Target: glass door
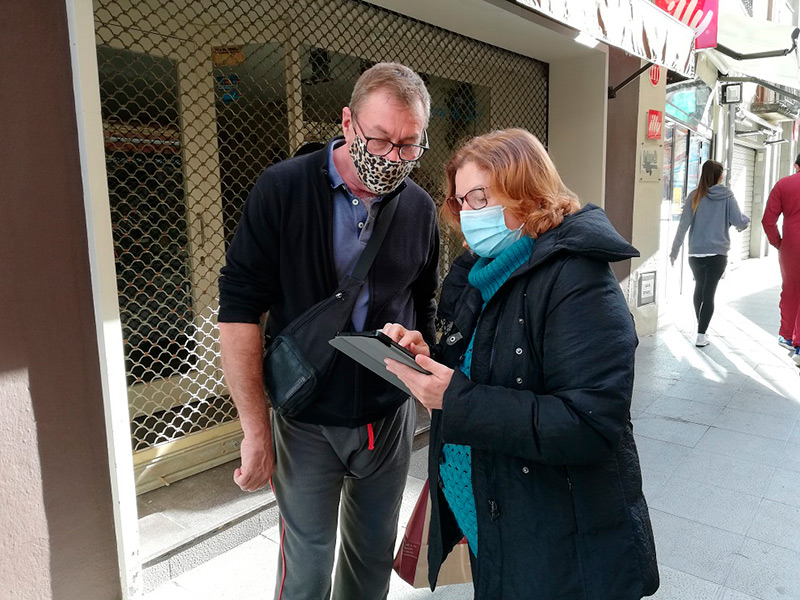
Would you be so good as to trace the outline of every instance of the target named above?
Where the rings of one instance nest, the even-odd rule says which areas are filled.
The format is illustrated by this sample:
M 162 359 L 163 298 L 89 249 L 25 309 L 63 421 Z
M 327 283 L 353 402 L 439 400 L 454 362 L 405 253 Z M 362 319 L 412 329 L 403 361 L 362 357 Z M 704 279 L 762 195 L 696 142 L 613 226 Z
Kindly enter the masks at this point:
M 668 303 L 671 298 L 680 297 L 686 289 L 691 289 L 691 274 L 688 268 L 686 238 L 674 266 L 670 264 L 669 256 L 674 238 L 677 231 L 683 206 L 692 190 L 696 189 L 699 182 L 702 164 L 709 159 L 711 148 L 711 141 L 677 122 L 668 119 L 665 124 L 664 145 L 664 158 L 662 176 L 662 199 L 660 221 L 660 245 L 665 267 L 664 284 L 661 288 L 660 298 Z

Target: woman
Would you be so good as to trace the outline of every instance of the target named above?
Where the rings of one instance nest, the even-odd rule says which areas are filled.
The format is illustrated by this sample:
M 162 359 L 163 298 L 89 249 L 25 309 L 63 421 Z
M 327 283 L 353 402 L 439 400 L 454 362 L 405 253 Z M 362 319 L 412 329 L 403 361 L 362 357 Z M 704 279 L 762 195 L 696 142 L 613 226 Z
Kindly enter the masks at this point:
M 731 190 L 722 185 L 723 164 L 710 160 L 703 164 L 699 185 L 689 195 L 683 209 L 670 256 L 671 265 L 675 262 L 687 230 L 689 230 L 689 262 L 695 281 L 693 300 L 697 323 L 696 347 L 708 346 L 707 329 L 714 311 L 714 298 L 718 284 L 727 266 L 727 254 L 730 248 L 729 227 L 734 226 L 739 231 L 745 230 L 751 220 L 742 214 Z
M 431 488 L 429 578 L 433 588 L 441 562 L 464 534 L 472 551 L 475 599 L 600 600 L 634 600 L 657 591 L 658 576 L 653 539 L 629 414 L 637 339 L 629 309 L 607 262 L 637 257 L 638 252 L 616 233 L 602 210 L 590 204 L 581 210 L 575 196 L 565 187 L 540 141 L 524 130 L 512 129 L 475 137 L 455 153 L 446 168 L 448 197 L 442 217 L 463 233 L 470 250 L 456 260 L 443 286 L 438 315 L 446 324 L 439 346 L 429 349 L 419 333 L 390 323 L 383 330 L 415 354 L 417 362 L 433 374 L 427 376 L 391 360 L 387 365 L 432 412 L 429 461 Z

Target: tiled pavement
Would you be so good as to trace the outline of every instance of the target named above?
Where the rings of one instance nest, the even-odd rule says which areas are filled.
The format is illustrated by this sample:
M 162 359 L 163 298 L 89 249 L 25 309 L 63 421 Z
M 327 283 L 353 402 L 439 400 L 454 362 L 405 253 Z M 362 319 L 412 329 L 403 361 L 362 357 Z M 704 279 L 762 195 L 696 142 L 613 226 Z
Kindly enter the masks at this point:
M 693 317 L 688 296 L 672 303 L 669 318 L 656 335 L 642 338 L 637 353 L 637 370 L 632 415 L 656 540 L 662 584 L 654 598 L 661 600 L 800 600 L 800 411 L 800 372 L 776 343 L 779 272 L 774 258 L 748 262 L 727 274 L 718 291 L 717 312 L 711 326 L 712 345 L 700 350 L 693 346 Z M 182 575 L 145 596 L 146 600 L 219 599 L 270 599 L 275 580 L 277 530 L 273 527 L 258 537 Z M 413 590 L 395 576 L 389 597 L 393 600 L 426 598 L 461 599 L 472 598 L 469 585 L 441 587 L 433 594 L 426 590 Z M 405 524 L 425 478 L 425 448 L 414 453 L 400 523 Z

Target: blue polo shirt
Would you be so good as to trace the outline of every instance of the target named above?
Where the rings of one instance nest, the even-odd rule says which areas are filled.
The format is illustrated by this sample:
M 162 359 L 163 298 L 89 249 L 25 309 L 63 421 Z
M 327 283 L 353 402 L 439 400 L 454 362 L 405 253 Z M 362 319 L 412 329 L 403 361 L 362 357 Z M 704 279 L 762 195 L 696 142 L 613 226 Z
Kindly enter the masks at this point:
M 333 234 L 334 256 L 338 281 L 342 281 L 346 275 L 351 274 L 372 233 L 376 214 L 382 197 L 375 198 L 369 204 L 369 208 L 360 199 L 353 195 L 336 168 L 333 158 L 333 150 L 345 142 L 338 144 L 330 144 L 328 154 L 328 171 L 330 184 L 333 191 Z M 362 331 L 366 320 L 369 302 L 369 286 L 365 285 L 358 296 L 352 315 L 352 321 L 356 331 Z

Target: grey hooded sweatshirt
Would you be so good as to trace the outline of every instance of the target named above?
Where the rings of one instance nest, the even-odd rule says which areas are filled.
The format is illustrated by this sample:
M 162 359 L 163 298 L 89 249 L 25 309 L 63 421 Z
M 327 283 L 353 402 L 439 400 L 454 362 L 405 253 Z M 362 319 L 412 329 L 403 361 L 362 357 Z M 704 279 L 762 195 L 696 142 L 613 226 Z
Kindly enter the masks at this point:
M 734 226 L 739 231 L 745 230 L 751 221 L 747 216 L 742 215 L 732 191 L 723 185 L 718 184 L 710 188 L 707 195 L 702 198 L 695 213 L 692 210 L 692 202 L 696 189 L 690 193 L 684 205 L 679 224 L 672 246 L 670 257 L 675 260 L 686 235 L 689 229 L 689 244 L 688 249 L 690 255 L 727 255 L 730 248 L 729 227 Z

